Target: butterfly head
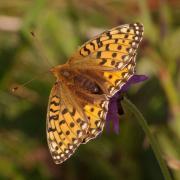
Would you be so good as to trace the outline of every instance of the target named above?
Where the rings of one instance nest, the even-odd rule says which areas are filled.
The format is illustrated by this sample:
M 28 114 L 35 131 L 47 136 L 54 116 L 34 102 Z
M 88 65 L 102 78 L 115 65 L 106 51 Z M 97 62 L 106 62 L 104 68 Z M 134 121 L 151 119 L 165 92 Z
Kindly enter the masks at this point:
M 64 77 L 65 78 L 69 78 L 71 75 L 71 73 L 69 69 L 66 64 L 62 64 L 64 65 L 59 65 L 54 67 L 50 69 L 50 72 L 58 79 Z

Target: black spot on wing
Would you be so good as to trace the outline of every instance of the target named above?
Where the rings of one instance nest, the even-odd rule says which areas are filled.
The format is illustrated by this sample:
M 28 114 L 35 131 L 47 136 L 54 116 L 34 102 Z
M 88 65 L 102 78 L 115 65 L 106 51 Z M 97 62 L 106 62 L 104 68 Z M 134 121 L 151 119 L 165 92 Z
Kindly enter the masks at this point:
M 53 116 L 49 116 L 49 121 L 54 120 L 58 120 L 59 119 L 59 115 L 51 115 Z
M 90 44 L 93 48 L 94 51 L 95 49 L 95 44 L 92 42 L 90 42 Z
M 55 132 L 57 130 L 55 129 L 54 129 L 50 127 L 49 129 L 48 127 L 48 132 Z
M 52 101 L 51 100 L 50 105 L 55 105 L 56 106 L 60 105 L 60 102 Z
M 51 108 L 50 107 L 50 112 L 51 112 L 55 113 L 59 111 L 60 110 L 55 110 Z
M 66 108 L 64 109 L 63 109 L 62 113 L 63 115 L 67 113 L 68 111 L 68 109 Z

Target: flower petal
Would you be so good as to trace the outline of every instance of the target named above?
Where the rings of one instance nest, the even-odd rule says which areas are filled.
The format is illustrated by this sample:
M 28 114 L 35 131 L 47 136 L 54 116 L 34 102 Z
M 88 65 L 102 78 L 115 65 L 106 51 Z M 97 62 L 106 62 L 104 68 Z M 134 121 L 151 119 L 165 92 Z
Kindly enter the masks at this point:
M 109 103 L 107 116 L 106 119 L 106 126 L 108 133 L 110 130 L 110 121 L 113 121 L 113 125 L 115 133 L 119 134 L 119 123 L 118 106 L 118 100 L 120 97 L 121 93 L 122 93 L 128 90 L 131 85 L 137 83 L 144 81 L 148 79 L 148 77 L 144 75 L 133 75 L 123 87 L 111 98 Z
M 148 77 L 144 75 L 133 75 L 128 81 L 121 89 L 119 92 L 123 92 L 127 91 L 132 84 L 134 84 L 139 83 L 148 79 Z

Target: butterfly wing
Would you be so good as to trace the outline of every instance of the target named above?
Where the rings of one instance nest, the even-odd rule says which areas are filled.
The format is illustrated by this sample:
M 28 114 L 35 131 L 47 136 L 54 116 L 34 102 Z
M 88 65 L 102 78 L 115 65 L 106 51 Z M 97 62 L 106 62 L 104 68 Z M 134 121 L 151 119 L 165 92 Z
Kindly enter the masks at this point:
M 109 98 L 105 95 L 104 94 L 100 95 L 89 94 L 85 92 L 81 91 L 81 93 L 78 88 L 76 94 L 76 95 L 79 103 L 82 108 L 84 113 L 88 120 L 88 130 L 86 135 L 84 138 L 82 143 L 86 143 L 91 139 L 93 139 L 101 133 L 104 127 L 107 113 L 108 110 Z M 77 95 L 78 93 L 78 97 Z
M 75 151 L 79 145 L 80 145 L 87 133 L 88 126 L 87 119 L 83 112 L 82 111 L 78 106 L 71 95 L 66 87 L 63 87 L 63 84 L 60 85 L 60 83 L 56 83 L 52 89 L 50 95 L 49 99 L 49 103 L 47 112 L 47 139 L 49 148 L 53 159 L 56 164 L 59 164 L 63 162 L 71 156 Z
M 88 129 L 87 134 L 84 138 L 82 143 L 86 143 L 90 140 L 93 139 L 99 135 L 103 130 L 105 123 L 107 113 L 108 109 L 109 100 L 105 99 L 103 100 L 97 101 L 96 100 L 94 104 L 88 104 L 85 106 L 84 107 L 84 111 L 89 120 L 89 125 Z
M 90 78 L 94 80 L 100 86 L 103 91 L 108 97 L 112 97 L 116 92 L 120 90 L 125 83 L 134 75 L 135 69 L 136 52 L 143 35 L 143 25 L 139 23 L 135 23 L 133 24 L 129 24 L 116 27 L 110 30 L 104 32 L 89 41 L 82 46 L 81 46 L 79 50 L 73 57 L 69 59 L 68 63 L 72 66 L 81 70 L 82 74 L 86 74 Z M 106 115 L 102 118 L 98 117 L 97 113 L 91 112 L 90 108 L 98 106 L 98 102 L 94 103 L 96 104 L 86 105 L 85 112 L 90 121 L 88 133 L 83 142 L 85 143 L 94 138 L 101 132 L 104 126 Z M 106 109 L 100 110 L 106 114 Z M 101 125 L 102 128 L 100 128 L 96 125 Z
M 143 33 L 143 25 L 139 23 L 133 23 L 135 24 L 130 24 L 122 25 L 106 31 L 95 37 L 81 46 L 77 52 L 69 59 L 68 63 L 73 66 L 79 68 L 83 68 L 107 70 L 116 70 L 123 69 L 132 59 L 135 55 L 139 44 L 142 39 Z
M 87 104 L 84 108 L 85 113 L 89 120 L 89 126 L 87 134 L 83 141 L 83 143 L 87 143 L 89 140 L 94 139 L 97 135 L 101 133 L 105 124 L 106 120 L 107 111 L 108 111 L 109 98 L 107 97 L 106 99 L 99 101 L 95 101 L 95 102 L 91 104 Z M 129 63 L 129 65 L 122 70 L 110 72 L 102 72 L 104 73 L 103 80 L 97 82 L 101 87 L 106 86 L 108 91 L 107 94 L 112 95 L 110 94 L 115 94 L 132 76 L 134 74 L 135 66 L 135 55 L 132 60 L 133 61 Z M 96 81 L 100 76 L 101 72 L 96 72 Z M 95 73 L 93 72 L 92 72 L 93 74 Z

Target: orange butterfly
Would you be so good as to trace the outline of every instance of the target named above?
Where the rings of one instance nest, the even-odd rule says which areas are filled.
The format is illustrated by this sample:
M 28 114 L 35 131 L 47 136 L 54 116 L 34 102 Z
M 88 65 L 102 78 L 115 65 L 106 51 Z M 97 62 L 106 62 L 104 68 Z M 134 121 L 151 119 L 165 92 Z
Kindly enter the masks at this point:
M 50 93 L 49 102 L 47 112 L 47 139 L 49 148 L 53 159 L 56 164 L 62 163 L 72 155 L 80 144 L 86 143 L 97 136 L 98 134 L 102 132 L 106 119 L 108 108 L 108 104 L 110 99 L 115 93 L 121 89 L 124 84 L 133 76 L 135 69 L 136 52 L 143 35 L 143 25 L 139 23 L 122 25 L 109 30 L 105 31 L 84 44 L 79 49 L 65 64 L 57 66 L 51 69 L 51 71 L 57 79 Z

